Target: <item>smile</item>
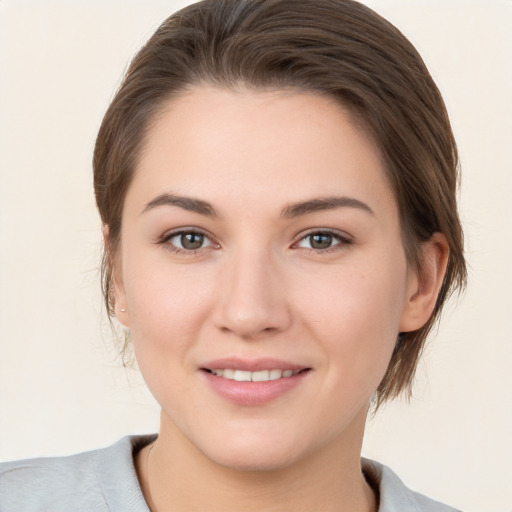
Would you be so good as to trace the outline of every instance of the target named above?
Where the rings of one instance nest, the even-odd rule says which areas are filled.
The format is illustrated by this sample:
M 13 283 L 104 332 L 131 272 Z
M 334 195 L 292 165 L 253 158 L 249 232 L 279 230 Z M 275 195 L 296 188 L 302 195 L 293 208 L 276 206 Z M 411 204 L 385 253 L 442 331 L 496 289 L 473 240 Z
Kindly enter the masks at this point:
M 295 388 L 300 387 L 302 382 L 310 380 L 306 377 L 312 373 L 313 368 L 275 359 L 241 360 L 237 358 L 226 358 L 211 361 L 200 368 L 207 384 L 213 392 L 223 399 L 240 406 L 261 406 L 278 398 L 290 392 Z
M 209 370 L 212 374 L 225 379 L 234 380 L 240 382 L 263 382 L 281 379 L 282 378 L 288 378 L 298 374 L 301 370 L 297 371 L 286 369 L 287 370 L 275 369 L 271 369 L 256 371 L 249 371 L 225 368 L 227 369 L 217 369 Z

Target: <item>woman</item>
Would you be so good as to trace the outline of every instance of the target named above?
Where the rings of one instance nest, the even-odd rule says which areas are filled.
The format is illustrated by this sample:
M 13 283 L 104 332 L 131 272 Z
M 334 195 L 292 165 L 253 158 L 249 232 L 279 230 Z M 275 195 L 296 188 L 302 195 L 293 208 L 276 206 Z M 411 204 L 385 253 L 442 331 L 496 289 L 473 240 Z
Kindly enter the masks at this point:
M 95 194 L 104 229 L 103 286 L 108 313 L 126 327 L 142 374 L 162 409 L 159 436 L 126 438 L 110 448 L 66 458 L 3 464 L 0 509 L 5 510 L 189 510 L 310 510 L 335 511 L 454 510 L 407 489 L 387 467 L 359 458 L 367 411 L 409 390 L 424 342 L 450 293 L 463 286 L 466 274 L 456 202 L 457 152 L 442 98 L 417 52 L 395 28 L 366 7 L 349 0 L 211 0 L 188 7 L 166 20 L 134 59 L 99 131 L 94 156 Z

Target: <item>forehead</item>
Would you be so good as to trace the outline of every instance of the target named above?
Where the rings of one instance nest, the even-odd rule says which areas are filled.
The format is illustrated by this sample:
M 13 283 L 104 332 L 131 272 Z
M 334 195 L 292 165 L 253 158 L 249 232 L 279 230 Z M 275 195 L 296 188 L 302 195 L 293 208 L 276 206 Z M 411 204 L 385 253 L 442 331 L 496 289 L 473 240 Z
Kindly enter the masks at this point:
M 327 196 L 337 194 L 349 195 L 362 200 L 371 196 L 394 208 L 394 202 L 386 177 L 380 154 L 372 140 L 354 123 L 349 111 L 332 99 L 320 95 L 289 90 L 276 90 L 266 91 L 245 89 L 229 90 L 210 87 L 196 87 L 176 98 L 169 100 L 154 119 L 146 134 L 145 143 L 127 199 L 147 201 L 162 193 L 194 194 L 201 197 L 207 194 L 208 200 L 222 205 L 229 199 L 233 204 L 237 198 L 244 204 L 275 204 L 304 200 L 304 196 Z

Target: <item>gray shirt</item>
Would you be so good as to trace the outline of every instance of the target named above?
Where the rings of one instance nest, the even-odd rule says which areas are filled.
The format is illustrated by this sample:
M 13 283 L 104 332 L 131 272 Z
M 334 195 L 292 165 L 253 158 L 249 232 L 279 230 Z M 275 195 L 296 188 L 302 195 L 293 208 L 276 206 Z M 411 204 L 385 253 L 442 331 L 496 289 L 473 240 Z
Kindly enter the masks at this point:
M 130 436 L 122 439 L 110 447 L 65 457 L 42 458 L 4 463 L 0 464 L 0 512 L 149 512 L 135 472 L 133 454 L 148 443 L 155 439 L 155 436 Z M 390 469 L 374 461 L 362 459 L 363 471 L 379 490 L 380 498 L 379 512 L 457 512 L 456 510 L 408 489 Z

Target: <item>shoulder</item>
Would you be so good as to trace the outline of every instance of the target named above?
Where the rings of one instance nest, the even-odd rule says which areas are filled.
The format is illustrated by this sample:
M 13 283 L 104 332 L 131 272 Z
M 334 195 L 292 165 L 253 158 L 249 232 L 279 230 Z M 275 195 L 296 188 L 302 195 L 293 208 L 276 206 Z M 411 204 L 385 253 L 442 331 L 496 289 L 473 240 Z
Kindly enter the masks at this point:
M 421 494 L 408 489 L 396 474 L 389 468 L 377 462 L 366 459 L 362 459 L 362 467 L 368 479 L 378 488 L 380 496 L 380 501 L 379 512 L 402 512 L 406 510 L 409 512 L 460 512 L 459 510 L 429 498 Z
M 100 512 L 118 510 L 147 512 L 138 483 L 133 463 L 133 452 L 138 446 L 142 446 L 152 439 L 147 436 L 124 438 L 107 448 L 64 457 L 41 458 L 10 462 L 0 464 L 0 511 L 5 512 L 68 512 L 74 510 L 80 510 Z

